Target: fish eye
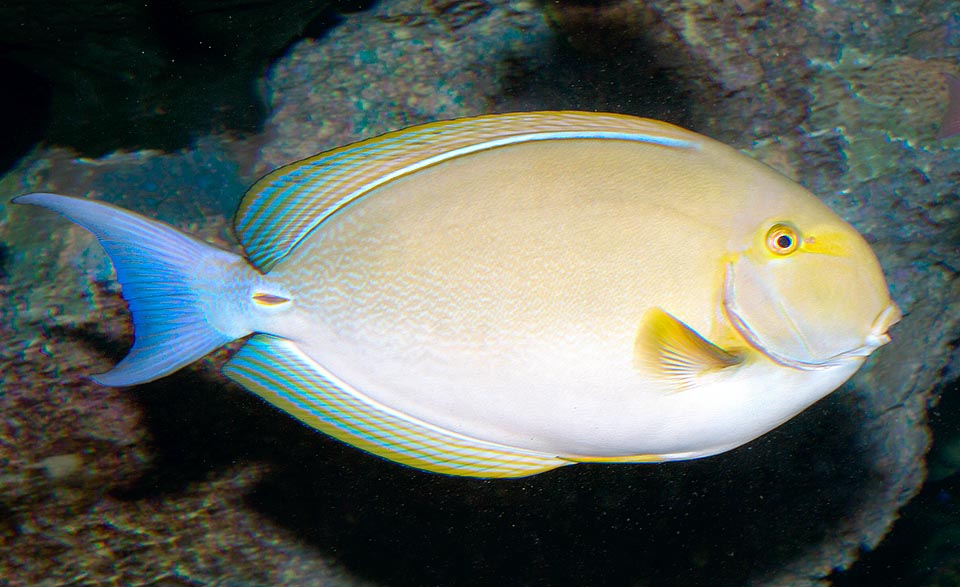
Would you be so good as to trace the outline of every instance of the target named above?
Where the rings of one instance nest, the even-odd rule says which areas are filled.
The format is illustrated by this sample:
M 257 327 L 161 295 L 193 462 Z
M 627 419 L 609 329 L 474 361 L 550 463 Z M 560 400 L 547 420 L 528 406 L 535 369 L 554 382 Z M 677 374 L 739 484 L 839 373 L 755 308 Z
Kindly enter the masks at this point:
M 779 223 L 774 225 L 768 230 L 766 238 L 766 247 L 773 253 L 777 255 L 787 255 L 795 251 L 799 244 L 800 238 L 796 230 L 792 227 L 785 224 Z

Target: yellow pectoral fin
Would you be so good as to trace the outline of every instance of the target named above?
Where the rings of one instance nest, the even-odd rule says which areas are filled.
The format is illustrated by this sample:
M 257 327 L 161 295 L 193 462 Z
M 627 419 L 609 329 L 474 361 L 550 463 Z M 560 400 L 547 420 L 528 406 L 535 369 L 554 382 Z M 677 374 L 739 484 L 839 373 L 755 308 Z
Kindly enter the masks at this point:
M 712 343 L 701 336 L 694 330 L 670 314 L 659 308 L 654 308 L 646 314 L 635 341 L 634 350 L 634 361 L 637 368 L 652 373 L 655 377 L 664 381 L 671 390 L 683 391 L 696 385 L 697 378 L 703 374 L 739 365 L 745 360 L 742 354 L 729 352 Z

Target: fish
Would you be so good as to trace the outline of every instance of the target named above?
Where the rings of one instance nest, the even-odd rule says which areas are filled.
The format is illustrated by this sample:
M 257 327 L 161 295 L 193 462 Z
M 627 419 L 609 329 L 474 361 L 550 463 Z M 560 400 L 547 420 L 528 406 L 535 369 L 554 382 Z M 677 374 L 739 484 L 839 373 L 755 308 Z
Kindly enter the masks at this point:
M 732 147 L 668 123 L 618 114 L 559 111 L 507 113 L 428 123 L 343 146 L 274 170 L 249 188 L 233 222 L 242 255 L 220 249 L 166 224 L 93 199 L 43 193 L 22 194 L 13 201 L 53 210 L 92 232 L 110 257 L 133 319 L 135 338 L 129 353 L 111 370 L 91 378 L 105 386 L 132 386 L 164 377 L 229 342 L 247 338 L 221 369 L 227 377 L 316 430 L 385 459 L 434 473 L 482 478 L 523 477 L 578 463 L 649 463 L 701 458 L 734 449 L 777 427 L 842 385 L 889 336 L 887 330 L 901 318 L 872 249 L 860 234 L 805 188 Z

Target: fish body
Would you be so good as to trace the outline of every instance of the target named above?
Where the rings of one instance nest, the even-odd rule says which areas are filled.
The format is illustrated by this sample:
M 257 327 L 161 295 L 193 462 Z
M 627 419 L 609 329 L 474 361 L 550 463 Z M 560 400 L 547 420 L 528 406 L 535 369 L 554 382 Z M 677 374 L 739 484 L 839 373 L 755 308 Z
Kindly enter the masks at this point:
M 235 226 L 247 258 L 220 251 L 164 225 L 105 204 L 48 194 L 32 194 L 16 200 L 55 209 L 96 233 L 113 260 L 135 319 L 136 340 L 129 356 L 97 380 L 110 385 L 129 385 L 163 376 L 230 340 L 256 333 L 224 368 L 228 376 L 317 429 L 397 462 L 450 475 L 523 476 L 577 462 L 651 462 L 702 457 L 737 447 L 784 422 L 843 383 L 887 337 L 886 330 L 899 319 L 875 257 L 858 233 L 802 187 L 727 146 L 668 124 L 625 116 L 567 111 L 485 116 L 414 127 L 348 146 L 278 169 L 252 187 L 239 208 Z M 170 295 L 151 298 L 159 286 Z

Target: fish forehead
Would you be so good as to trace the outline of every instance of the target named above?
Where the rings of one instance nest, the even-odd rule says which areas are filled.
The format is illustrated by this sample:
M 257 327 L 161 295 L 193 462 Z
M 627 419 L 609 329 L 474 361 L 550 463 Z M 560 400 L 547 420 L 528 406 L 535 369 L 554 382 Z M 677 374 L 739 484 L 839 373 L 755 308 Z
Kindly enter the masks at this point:
M 632 362 L 633 341 L 642 315 L 650 306 L 663 306 L 696 329 L 709 335 L 719 297 L 725 239 L 713 211 L 736 202 L 739 190 L 728 167 L 738 161 L 715 162 L 700 154 L 670 150 L 653 152 L 624 141 L 559 141 L 491 150 L 452 160 L 388 183 L 331 216 L 270 272 L 294 294 L 300 331 L 291 336 L 308 355 L 379 402 L 441 426 L 490 438 L 489 422 L 521 434 L 533 427 L 549 427 L 552 434 L 578 434 L 602 420 L 627 435 L 635 426 L 645 393 Z M 576 382 L 571 388 L 590 389 L 583 397 L 558 401 L 562 380 Z M 580 418 L 570 418 L 574 404 Z

